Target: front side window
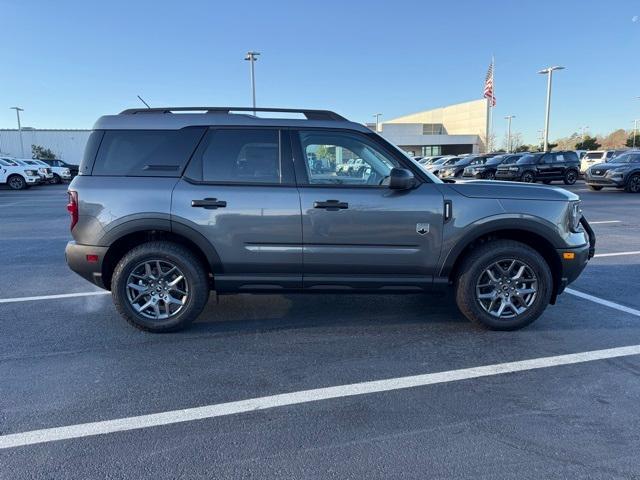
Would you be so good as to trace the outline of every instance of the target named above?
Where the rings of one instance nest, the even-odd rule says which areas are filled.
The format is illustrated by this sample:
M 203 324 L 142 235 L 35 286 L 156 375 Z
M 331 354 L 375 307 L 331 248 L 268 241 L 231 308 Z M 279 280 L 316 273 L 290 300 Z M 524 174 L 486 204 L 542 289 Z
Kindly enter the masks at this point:
M 382 151 L 372 142 L 360 135 L 340 132 L 324 132 L 302 131 L 300 135 L 300 141 L 304 157 L 304 161 L 310 184 L 365 185 L 382 185 L 384 181 L 389 175 L 392 168 L 400 166 L 397 161 Z
M 209 131 L 205 137 L 202 145 L 196 155 L 202 166 L 202 180 L 207 182 L 234 183 L 277 184 L 282 183 L 282 174 L 280 148 L 280 131 L 273 129 L 215 129 Z

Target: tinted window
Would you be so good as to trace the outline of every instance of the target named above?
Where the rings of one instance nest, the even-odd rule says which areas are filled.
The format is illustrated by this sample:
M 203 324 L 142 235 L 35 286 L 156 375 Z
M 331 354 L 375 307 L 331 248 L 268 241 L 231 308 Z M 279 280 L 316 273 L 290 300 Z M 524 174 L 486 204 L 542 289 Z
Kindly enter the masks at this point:
M 528 164 L 537 163 L 537 160 L 541 157 L 538 155 L 526 155 L 522 157 L 517 161 L 517 164 Z
M 375 144 L 362 136 L 354 134 L 334 132 L 309 132 L 300 132 L 300 140 L 303 153 L 305 157 L 305 164 L 310 184 L 380 185 L 389 175 L 392 168 L 399 166 L 398 162 L 379 149 Z
M 194 159 L 201 164 L 202 172 L 202 180 L 209 182 L 234 183 L 253 183 L 268 184 L 283 183 L 282 178 L 280 147 L 280 131 L 273 129 L 214 129 L 207 133 Z
M 196 146 L 202 134 L 203 128 L 187 128 L 179 130 L 122 130 L 106 131 L 101 142 L 93 170 L 93 175 L 114 176 L 156 176 L 175 177 L 180 176 L 184 167 Z

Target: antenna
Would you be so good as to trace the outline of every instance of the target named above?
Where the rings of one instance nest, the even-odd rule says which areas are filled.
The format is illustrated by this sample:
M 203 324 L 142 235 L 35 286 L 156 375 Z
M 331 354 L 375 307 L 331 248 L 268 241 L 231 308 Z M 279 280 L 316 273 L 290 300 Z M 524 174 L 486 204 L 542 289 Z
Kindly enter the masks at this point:
M 139 95 L 137 95 L 137 98 L 149 109 L 151 108 L 147 102 Z

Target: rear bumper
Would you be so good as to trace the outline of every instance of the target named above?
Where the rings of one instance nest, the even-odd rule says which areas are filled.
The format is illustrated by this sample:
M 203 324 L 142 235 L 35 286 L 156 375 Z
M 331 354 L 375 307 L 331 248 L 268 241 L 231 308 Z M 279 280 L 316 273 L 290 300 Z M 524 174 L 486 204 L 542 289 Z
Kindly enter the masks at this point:
M 104 284 L 102 276 L 102 266 L 105 255 L 109 247 L 91 246 L 78 244 L 74 241 L 69 241 L 65 250 L 65 255 L 66 261 L 70 269 L 82 277 L 101 288 L 107 289 Z M 97 255 L 98 259 L 94 262 L 89 262 L 86 255 Z
M 560 283 L 557 294 L 562 293 L 567 286 L 578 278 L 586 266 L 589 260 L 593 257 L 595 253 L 596 237 L 586 218 L 582 217 L 581 224 L 587 235 L 589 240 L 588 244 L 576 248 L 562 249 L 558 249 L 558 253 L 561 261 L 561 274 Z M 570 254 L 574 254 L 573 258 L 565 258 L 565 254 Z

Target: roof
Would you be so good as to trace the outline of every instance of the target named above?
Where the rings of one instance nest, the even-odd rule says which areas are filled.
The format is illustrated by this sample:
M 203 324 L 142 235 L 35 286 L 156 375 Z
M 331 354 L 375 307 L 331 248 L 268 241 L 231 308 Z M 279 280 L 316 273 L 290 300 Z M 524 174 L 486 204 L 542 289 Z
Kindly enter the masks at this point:
M 306 128 L 310 127 L 325 128 L 346 128 L 367 133 L 371 130 L 360 124 L 352 122 L 333 112 L 325 110 L 268 108 L 256 108 L 255 112 L 293 113 L 305 115 L 306 119 L 276 118 L 266 118 L 253 115 L 253 108 L 247 107 L 162 107 L 147 109 L 132 109 L 126 110 L 117 115 L 109 115 L 100 117 L 94 125 L 94 129 L 112 130 L 117 129 L 160 129 L 173 130 L 191 126 L 261 126 Z M 246 113 L 232 113 L 234 112 L 248 112 Z

